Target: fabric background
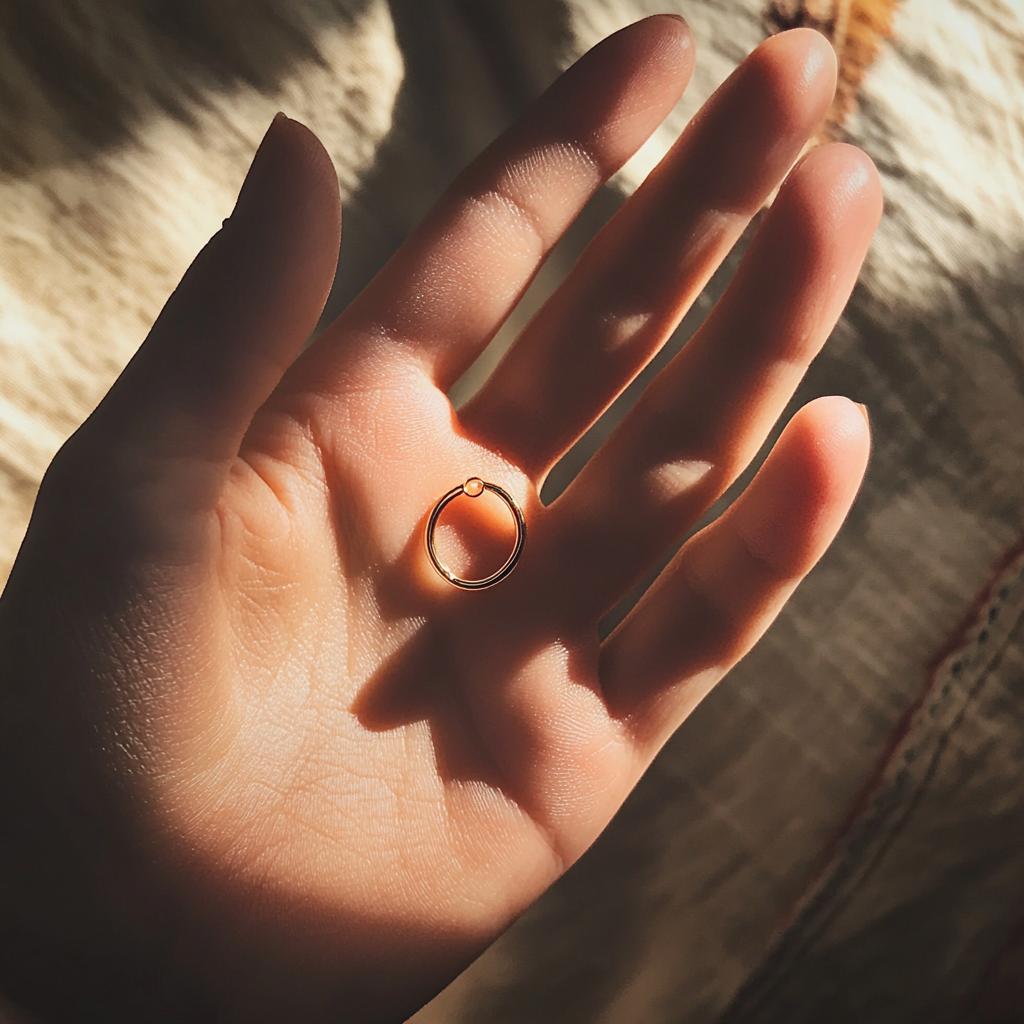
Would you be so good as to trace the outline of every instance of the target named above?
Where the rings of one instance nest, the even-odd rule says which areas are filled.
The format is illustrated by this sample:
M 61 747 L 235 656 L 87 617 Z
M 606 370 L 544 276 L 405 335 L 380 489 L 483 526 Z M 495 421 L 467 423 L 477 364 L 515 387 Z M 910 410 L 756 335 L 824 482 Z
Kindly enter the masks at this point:
M 857 108 L 835 131 L 865 147 L 883 172 L 887 213 L 848 311 L 796 400 L 840 391 L 870 406 L 876 446 L 864 491 L 838 542 L 765 639 L 683 726 L 594 849 L 458 982 L 418 1016 L 421 1022 L 748 1024 L 775 1021 L 990 1023 L 1024 1020 L 1021 925 L 1024 920 L 1024 747 L 1021 540 L 1024 512 L 1024 5 L 991 0 L 904 0 L 878 58 L 857 81 Z M 240 9 L 222 0 L 194 0 L 145 9 L 126 0 L 0 0 L 0 577 L 11 564 L 46 462 L 112 382 L 196 250 L 226 217 L 257 141 L 277 108 L 312 125 L 335 158 L 346 203 L 345 240 L 330 315 L 377 270 L 452 175 L 576 56 L 610 31 L 647 13 L 672 9 L 688 17 L 699 47 L 698 71 L 683 103 L 643 155 L 592 203 L 489 353 L 453 398 L 468 394 L 585 242 L 734 65 L 786 16 L 812 16 L 826 31 L 865 6 L 843 0 L 780 4 L 742 0 L 263 0 Z M 666 349 L 677 350 L 723 287 L 742 253 L 733 254 Z M 621 414 L 629 394 L 568 458 L 551 485 L 555 491 Z

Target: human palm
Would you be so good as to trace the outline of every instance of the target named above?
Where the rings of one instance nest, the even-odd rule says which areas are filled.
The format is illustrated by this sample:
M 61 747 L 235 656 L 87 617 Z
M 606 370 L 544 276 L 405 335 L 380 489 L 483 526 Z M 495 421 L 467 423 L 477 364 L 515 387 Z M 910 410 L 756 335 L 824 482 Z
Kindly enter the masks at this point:
M 446 983 L 593 842 L 671 731 L 760 634 L 839 527 L 862 475 L 868 444 L 864 417 L 846 399 L 820 399 L 796 415 L 752 485 L 725 515 L 689 541 L 621 626 L 602 643 L 597 623 L 732 482 L 758 449 L 841 310 L 878 216 L 878 183 L 865 157 L 846 146 L 816 150 L 789 176 L 729 290 L 703 328 L 649 388 L 618 432 L 558 499 L 545 508 L 537 496 L 547 471 L 658 350 L 717 264 L 796 159 L 830 101 L 835 69 L 825 41 L 802 30 L 768 41 L 738 70 L 649 180 L 605 229 L 478 394 L 456 414 L 445 393 L 484 347 L 585 199 L 631 155 L 676 101 L 689 75 L 693 51 L 683 22 L 661 16 L 619 33 L 587 56 L 462 176 L 368 289 L 303 353 L 332 281 L 340 227 L 334 170 L 316 140 L 294 121 L 274 122 L 229 222 L 198 258 L 116 387 L 54 462 L 0 612 L 5 820 L 15 824 L 3 853 L 1 978 L 15 1000 L 68 1020 L 399 1020 Z M 521 559 L 509 577 L 486 591 L 459 591 L 433 571 L 424 550 L 424 523 L 438 498 L 472 476 L 501 485 L 524 510 L 528 533 Z M 507 509 L 486 495 L 452 503 L 436 535 L 445 559 L 470 579 L 490 573 L 512 543 Z

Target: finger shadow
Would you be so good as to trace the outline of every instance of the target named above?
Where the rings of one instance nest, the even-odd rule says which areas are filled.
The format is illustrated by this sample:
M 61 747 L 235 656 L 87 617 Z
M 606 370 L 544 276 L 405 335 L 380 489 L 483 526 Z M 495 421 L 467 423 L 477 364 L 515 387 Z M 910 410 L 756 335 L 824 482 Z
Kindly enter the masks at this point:
M 386 732 L 425 722 L 429 730 L 438 776 L 446 782 L 481 782 L 503 791 L 505 785 L 485 742 L 470 691 L 479 681 L 470 677 L 472 656 L 458 654 L 459 614 L 467 599 L 487 595 L 462 593 L 442 583 L 428 566 L 421 526 L 410 537 L 399 559 L 385 571 L 378 591 L 381 616 L 393 622 L 402 619 L 419 620 L 418 629 L 361 685 L 351 709 L 362 726 L 372 732 Z M 501 672 L 515 671 L 514 663 L 505 660 Z M 493 690 L 502 686 L 502 679 L 491 677 Z
M 574 685 L 594 687 L 599 685 L 586 651 L 560 643 L 567 630 L 552 622 L 551 608 L 542 596 L 543 551 L 524 553 L 524 564 L 492 590 L 460 591 L 441 580 L 428 565 L 420 525 L 410 537 L 399 559 L 387 568 L 377 590 L 381 615 L 389 620 L 410 619 L 420 622 L 416 630 L 360 687 L 350 709 L 362 726 L 372 732 L 386 732 L 424 722 L 429 730 L 438 776 L 445 782 L 482 782 L 529 810 L 529 797 L 516 783 L 521 752 L 529 750 L 546 723 L 522 708 L 522 687 L 546 686 L 546 678 L 523 684 L 531 663 L 556 645 L 567 653 L 557 669 Z M 550 700 L 559 680 L 551 679 L 552 691 L 539 696 L 542 701 Z
M 374 673 L 360 690 L 351 708 L 361 725 L 371 732 L 388 732 L 424 721 L 429 730 L 438 776 L 445 782 L 479 782 L 497 790 L 506 791 L 506 784 L 483 739 L 457 670 L 447 652 L 444 630 L 432 623 L 423 627 Z

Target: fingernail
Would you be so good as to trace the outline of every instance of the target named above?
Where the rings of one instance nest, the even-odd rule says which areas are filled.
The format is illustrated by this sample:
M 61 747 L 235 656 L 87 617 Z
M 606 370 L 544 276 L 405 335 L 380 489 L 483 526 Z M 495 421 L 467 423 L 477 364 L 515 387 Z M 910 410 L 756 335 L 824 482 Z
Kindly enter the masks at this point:
M 243 212 L 257 197 L 262 191 L 263 182 L 273 172 L 274 158 L 278 148 L 278 133 L 282 125 L 290 119 L 282 112 L 277 112 L 258 147 L 240 190 L 233 213 Z
M 863 416 L 865 421 L 870 428 L 870 417 L 868 408 L 865 404 L 859 403 L 855 403 Z

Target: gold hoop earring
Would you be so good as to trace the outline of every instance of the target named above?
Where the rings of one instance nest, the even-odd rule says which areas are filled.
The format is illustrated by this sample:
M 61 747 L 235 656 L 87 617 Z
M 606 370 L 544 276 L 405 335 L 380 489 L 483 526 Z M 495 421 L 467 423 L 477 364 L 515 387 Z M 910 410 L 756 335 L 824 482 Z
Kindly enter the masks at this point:
M 522 510 L 512 497 L 501 487 L 476 477 L 471 477 L 463 483 L 450 490 L 437 501 L 430 514 L 425 531 L 425 543 L 428 556 L 436 572 L 451 585 L 466 590 L 483 590 L 495 585 L 507 577 L 514 569 L 522 553 L 526 537 L 526 525 Z M 486 491 L 493 493 L 504 503 L 511 513 L 516 526 L 516 537 L 513 550 L 503 565 L 494 573 L 481 579 L 470 580 L 460 577 L 441 562 L 435 548 L 434 535 L 438 519 L 445 508 L 457 498 L 464 495 L 473 498 L 479 497 Z

